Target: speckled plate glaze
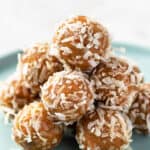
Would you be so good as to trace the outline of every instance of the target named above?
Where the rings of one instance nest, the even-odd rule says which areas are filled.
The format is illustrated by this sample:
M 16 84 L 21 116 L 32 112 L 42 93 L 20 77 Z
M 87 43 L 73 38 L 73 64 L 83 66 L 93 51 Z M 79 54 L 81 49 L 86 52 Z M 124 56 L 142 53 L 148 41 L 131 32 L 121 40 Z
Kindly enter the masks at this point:
M 113 46 L 116 47 L 124 47 L 126 48 L 126 52 L 125 56 L 126 56 L 134 60 L 140 67 L 145 77 L 145 81 L 150 81 L 150 48 L 146 48 L 134 45 L 127 44 L 121 43 L 114 43 Z M 21 150 L 21 148 L 19 147 L 12 141 L 11 136 L 11 124 L 4 124 L 4 116 L 2 112 L 0 112 L 0 150 Z M 17 61 L 17 54 L 19 51 L 19 50 L 14 53 L 9 54 L 6 56 L 0 57 L 0 79 L 1 81 L 4 80 L 15 71 L 15 69 Z M 133 136 L 133 141 L 131 145 L 131 150 L 149 150 L 150 148 L 150 137 L 134 133 Z M 67 136 L 66 135 L 63 139 L 63 140 L 59 146 L 54 149 L 56 150 L 78 150 L 78 146 L 75 141 L 74 138 Z

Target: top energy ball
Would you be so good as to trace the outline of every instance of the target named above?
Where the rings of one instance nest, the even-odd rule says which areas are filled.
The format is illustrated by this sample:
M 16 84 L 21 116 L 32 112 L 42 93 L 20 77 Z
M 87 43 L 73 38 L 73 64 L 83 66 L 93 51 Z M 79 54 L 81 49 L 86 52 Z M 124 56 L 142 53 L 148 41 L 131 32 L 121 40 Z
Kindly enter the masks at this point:
M 69 67 L 72 69 L 80 70 L 86 72 L 90 72 L 94 67 L 98 65 L 100 60 L 107 55 L 110 44 L 109 35 L 106 29 L 100 24 L 99 23 L 92 20 L 85 16 L 77 16 L 75 17 L 67 20 L 59 26 L 53 38 L 53 44 L 51 48 L 50 53 L 58 58 L 63 63 L 65 67 Z

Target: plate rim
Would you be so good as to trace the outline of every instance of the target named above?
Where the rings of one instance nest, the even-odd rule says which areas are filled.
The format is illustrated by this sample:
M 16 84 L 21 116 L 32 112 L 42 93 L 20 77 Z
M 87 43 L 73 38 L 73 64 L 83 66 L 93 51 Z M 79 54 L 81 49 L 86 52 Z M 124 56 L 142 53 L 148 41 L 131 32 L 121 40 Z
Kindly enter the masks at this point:
M 150 47 L 146 46 L 143 46 L 139 44 L 135 44 L 126 42 L 112 42 L 112 44 L 113 46 L 122 47 L 120 46 L 125 47 L 131 47 L 133 49 L 138 49 L 136 50 L 141 51 L 142 50 L 143 51 L 150 52 Z

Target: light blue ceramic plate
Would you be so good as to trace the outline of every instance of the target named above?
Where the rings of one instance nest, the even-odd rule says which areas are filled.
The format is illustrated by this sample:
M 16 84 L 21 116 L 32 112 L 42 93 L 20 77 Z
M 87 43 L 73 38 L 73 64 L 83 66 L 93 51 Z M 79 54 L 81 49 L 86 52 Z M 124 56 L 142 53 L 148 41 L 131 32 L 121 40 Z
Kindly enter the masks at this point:
M 148 81 L 150 81 L 150 49 L 137 46 L 133 45 L 126 44 L 120 43 L 113 43 L 114 47 L 124 47 L 128 50 L 127 51 L 126 55 L 130 58 L 134 60 L 140 67 L 145 76 L 145 80 Z M 4 116 L 1 112 L 0 114 L 0 150 L 21 150 L 20 146 L 19 148 L 12 140 L 11 137 L 11 124 L 4 125 Z M 5 79 L 14 72 L 16 66 L 17 60 L 17 51 L 16 53 L 12 53 L 6 56 L 0 57 L 0 80 L 4 80 Z M 150 150 L 150 137 L 142 135 L 134 134 L 133 137 L 133 141 L 131 145 L 132 149 L 135 150 Z M 62 142 L 55 150 L 78 150 L 78 146 L 73 138 L 68 137 L 64 137 L 63 141 Z

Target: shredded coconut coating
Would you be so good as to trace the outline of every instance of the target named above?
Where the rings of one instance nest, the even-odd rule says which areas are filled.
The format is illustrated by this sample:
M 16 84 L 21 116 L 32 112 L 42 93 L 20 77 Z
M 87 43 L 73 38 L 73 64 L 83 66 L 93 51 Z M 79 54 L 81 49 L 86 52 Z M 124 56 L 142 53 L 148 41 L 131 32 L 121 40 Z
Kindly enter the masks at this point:
M 80 149 L 85 150 L 125 150 L 129 145 L 131 141 L 132 131 L 132 125 L 128 117 L 124 114 L 118 111 L 104 109 L 102 108 L 97 108 L 97 109 L 87 114 L 79 121 L 77 125 L 76 136 L 77 141 L 79 145 Z
M 132 105 L 132 106 L 128 114 L 132 122 L 134 127 L 137 131 L 141 133 L 150 134 L 150 85 L 149 83 L 146 83 L 139 85 L 138 90 L 138 94 L 136 98 L 136 99 Z
M 69 68 L 80 70 L 85 72 L 89 72 L 90 71 L 98 64 L 101 59 L 109 53 L 110 49 L 110 43 L 109 36 L 107 31 L 102 25 L 95 21 L 85 16 L 77 16 L 72 18 L 71 18 L 62 23 L 58 28 L 54 36 L 52 46 L 50 50 L 50 53 L 58 58 L 59 58 L 66 68 L 71 67 Z
M 134 65 L 133 65 L 125 59 L 113 56 L 101 62 L 94 70 L 91 76 L 91 79 L 95 85 L 97 100 L 104 103 L 104 106 L 109 107 L 113 109 L 123 110 L 124 111 L 128 111 L 137 93 L 136 88 L 137 90 L 137 85 L 143 82 L 143 77 L 138 67 Z
M 60 143 L 63 133 L 63 128 L 61 125 L 57 125 L 53 123 L 52 118 L 49 117 L 51 116 L 48 116 L 47 112 L 41 102 L 34 102 L 29 105 L 24 107 L 16 116 L 13 125 L 13 139 L 26 150 L 50 150 Z
M 47 82 L 43 85 L 41 94 L 42 100 L 42 101 L 52 117 L 58 122 L 66 124 L 66 125 L 71 124 L 80 119 L 87 111 L 93 109 L 94 95 L 93 89 L 91 83 L 87 80 L 86 76 L 81 73 L 82 72 L 72 71 L 63 71 L 61 72 L 55 73 L 54 75 L 49 78 Z
M 24 52 L 19 58 L 18 66 L 17 71 L 21 74 L 22 78 L 25 82 L 26 86 L 32 88 L 32 92 L 34 93 L 38 93 L 40 90 L 40 86 L 47 80 L 49 76 L 58 71 L 64 70 L 63 69 L 62 65 L 54 56 L 50 56 L 49 53 L 50 45 L 47 43 L 37 43 L 32 47 L 24 50 Z
M 16 74 L 15 74 L 10 78 L 5 81 L 6 82 L 1 83 L 0 88 L 0 108 L 7 114 L 13 117 L 18 111 L 24 107 L 24 105 L 31 103 L 32 101 L 36 101 L 34 100 L 39 98 L 37 97 L 39 96 L 32 94 L 31 89 L 25 86 L 23 80 Z

